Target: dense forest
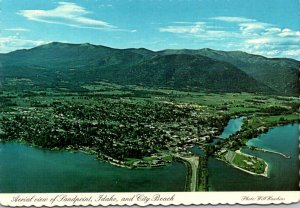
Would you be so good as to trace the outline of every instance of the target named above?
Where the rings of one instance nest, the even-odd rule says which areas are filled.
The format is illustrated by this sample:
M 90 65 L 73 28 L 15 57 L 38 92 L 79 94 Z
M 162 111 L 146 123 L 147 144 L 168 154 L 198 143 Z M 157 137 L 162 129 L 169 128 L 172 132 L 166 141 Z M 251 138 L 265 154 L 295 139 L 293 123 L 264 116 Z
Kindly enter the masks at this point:
M 295 96 L 299 95 L 298 76 L 299 61 L 288 59 L 269 59 L 264 57 L 237 51 L 231 52 L 217 51 L 209 49 L 193 50 L 167 50 L 155 52 L 145 49 L 115 49 L 103 46 L 99 46 L 88 44 L 70 44 L 54 42 L 49 44 L 26 50 L 20 50 L 6 54 L 0 54 L 0 61 L 2 65 L 0 69 L 0 74 L 3 79 L 8 78 L 29 79 L 42 89 L 49 87 L 61 86 L 76 91 L 80 90 L 77 83 L 82 83 L 89 84 L 95 81 L 104 80 L 123 85 L 139 85 L 149 87 L 163 87 L 172 89 L 213 92 L 247 92 Z

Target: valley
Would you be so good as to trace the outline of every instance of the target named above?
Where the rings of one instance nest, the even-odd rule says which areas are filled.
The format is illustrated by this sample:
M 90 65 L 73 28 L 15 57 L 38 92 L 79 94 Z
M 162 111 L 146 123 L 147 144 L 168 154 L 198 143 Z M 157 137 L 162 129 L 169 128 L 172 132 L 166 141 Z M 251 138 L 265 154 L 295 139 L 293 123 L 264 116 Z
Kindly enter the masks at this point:
M 179 157 L 186 163 L 194 163 L 189 159 L 196 156 L 188 150 L 195 145 L 204 151 L 204 156 L 198 156 L 196 166 L 191 169 L 192 184 L 185 190 L 207 190 L 207 179 L 208 175 L 205 171 L 208 157 L 215 157 L 254 174 L 267 174 L 266 163 L 262 160 L 247 156 L 234 163 L 225 159 L 230 152 L 237 151 L 246 144 L 248 140 L 267 131 L 271 127 L 289 123 L 298 122 L 297 106 L 300 102 L 297 98 L 288 97 L 259 95 L 248 93 L 206 93 L 181 91 L 133 86 L 123 86 L 102 81 L 82 86 L 87 92 L 65 92 L 48 89 L 44 91 L 21 91 L 15 90 L 3 91 L 0 97 L 2 101 L 1 112 L 1 141 L 16 141 L 42 148 L 57 150 L 79 151 L 90 154 L 96 155 L 99 160 L 106 161 L 114 165 L 126 168 L 155 168 L 170 165 L 174 159 Z M 212 142 L 223 130 L 230 118 L 240 117 L 245 116 L 241 130 L 225 139 L 220 139 L 216 142 Z M 260 162 L 257 167 L 247 168 L 245 164 Z M 19 85 L 13 85 L 17 89 Z
M 256 177 L 271 178 L 270 162 L 245 151 L 256 151 L 280 156 L 291 160 L 290 154 L 266 148 L 248 145 L 250 140 L 268 133 L 273 127 L 299 123 L 298 111 L 300 100 L 295 96 L 298 92 L 297 77 L 299 61 L 287 59 L 270 59 L 241 52 L 222 52 L 209 49 L 193 50 L 168 50 L 156 52 L 144 49 L 116 49 L 88 44 L 74 44 L 52 43 L 27 50 L 21 50 L 1 55 L 0 81 L 0 141 L 5 143 L 17 142 L 45 150 L 58 151 L 81 152 L 93 155 L 100 161 L 121 168 L 132 170 L 149 170 L 164 168 L 172 169 L 174 162 L 186 166 L 185 191 L 210 191 L 211 159 L 218 160 L 233 168 Z M 290 73 L 272 76 L 273 81 L 261 79 L 261 71 L 269 75 L 276 72 L 272 68 L 279 70 L 287 69 Z M 290 91 L 285 91 L 288 85 L 293 85 Z M 279 80 L 292 78 L 288 83 Z

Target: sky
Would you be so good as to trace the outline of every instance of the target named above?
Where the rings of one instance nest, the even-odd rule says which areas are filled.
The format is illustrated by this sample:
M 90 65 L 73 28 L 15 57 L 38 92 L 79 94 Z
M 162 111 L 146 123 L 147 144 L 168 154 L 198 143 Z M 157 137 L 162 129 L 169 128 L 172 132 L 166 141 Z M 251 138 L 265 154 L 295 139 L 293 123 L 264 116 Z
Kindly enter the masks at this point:
M 30 48 L 51 42 L 84 43 L 89 43 L 97 45 L 103 45 L 115 48 L 147 48 L 152 50 L 175 49 L 194 49 L 209 48 L 218 50 L 233 51 L 238 50 L 270 57 L 283 57 L 300 59 L 300 0 L 0 0 L 1 11 L 0 16 L 0 53 L 5 53 L 19 49 Z

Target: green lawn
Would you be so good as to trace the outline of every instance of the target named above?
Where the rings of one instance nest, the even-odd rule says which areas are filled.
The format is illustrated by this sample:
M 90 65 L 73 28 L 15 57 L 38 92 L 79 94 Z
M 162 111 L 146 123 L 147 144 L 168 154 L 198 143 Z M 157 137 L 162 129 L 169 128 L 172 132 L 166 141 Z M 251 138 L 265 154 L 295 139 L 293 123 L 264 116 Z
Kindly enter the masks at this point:
M 264 173 L 265 167 L 266 167 L 265 163 L 261 160 L 256 159 L 256 158 L 248 156 L 241 154 L 236 153 L 234 158 L 232 162 L 235 165 L 243 169 L 260 174 Z

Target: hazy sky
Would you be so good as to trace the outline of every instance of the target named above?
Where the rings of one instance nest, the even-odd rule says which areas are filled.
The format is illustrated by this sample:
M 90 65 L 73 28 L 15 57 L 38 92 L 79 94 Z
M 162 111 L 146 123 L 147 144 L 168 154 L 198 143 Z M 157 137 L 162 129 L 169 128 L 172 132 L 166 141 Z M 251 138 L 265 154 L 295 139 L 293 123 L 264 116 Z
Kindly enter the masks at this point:
M 7 52 L 18 49 L 27 48 L 54 41 L 77 43 L 89 43 L 119 48 L 138 48 L 143 47 L 154 50 L 159 50 L 169 48 L 189 48 L 193 49 L 208 48 L 223 50 L 239 50 L 271 57 L 288 57 L 300 59 L 300 20 L 299 16 L 300 10 L 299 0 L 61 0 L 0 0 L 1 11 L 0 52 Z

